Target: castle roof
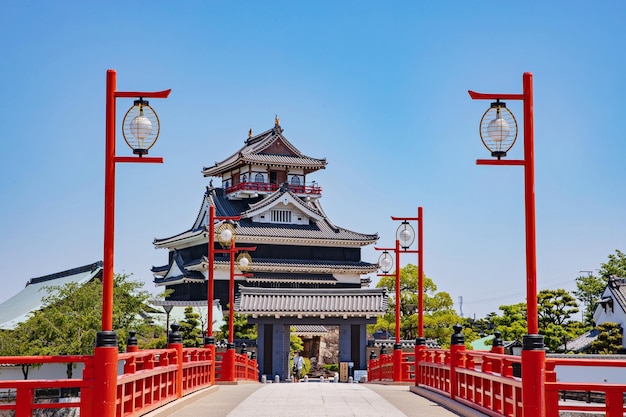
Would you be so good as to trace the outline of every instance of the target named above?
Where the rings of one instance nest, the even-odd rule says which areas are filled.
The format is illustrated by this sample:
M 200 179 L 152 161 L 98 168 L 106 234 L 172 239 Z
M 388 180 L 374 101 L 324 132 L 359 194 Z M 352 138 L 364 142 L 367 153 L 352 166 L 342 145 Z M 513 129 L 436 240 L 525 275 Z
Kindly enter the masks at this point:
M 329 220 L 324 212 L 318 199 L 307 201 L 293 194 L 286 187 L 282 187 L 266 197 L 259 197 L 242 200 L 230 200 L 226 197 L 223 188 L 208 188 L 195 221 L 191 228 L 174 236 L 154 240 L 155 247 L 162 248 L 177 247 L 181 245 L 187 246 L 190 241 L 206 239 L 206 227 L 209 207 L 214 205 L 216 216 L 243 216 L 236 226 L 237 241 L 256 243 L 269 240 L 275 243 L 281 239 L 293 245 L 312 240 L 318 243 L 364 246 L 374 243 L 378 240 L 378 234 L 367 234 L 356 232 L 337 226 Z M 311 221 L 308 225 L 253 222 L 251 217 L 263 207 L 267 207 L 285 199 L 291 204 L 310 217 Z
M 244 143 L 244 146 L 229 157 L 211 167 L 203 167 L 202 172 L 205 177 L 213 176 L 220 177 L 224 174 L 245 165 L 258 165 L 280 167 L 299 167 L 303 169 L 305 174 L 316 171 L 320 169 L 324 169 L 327 163 L 325 158 L 321 159 L 310 157 L 303 154 L 283 135 L 283 130 L 277 122 L 273 128 L 254 136 L 250 136 Z

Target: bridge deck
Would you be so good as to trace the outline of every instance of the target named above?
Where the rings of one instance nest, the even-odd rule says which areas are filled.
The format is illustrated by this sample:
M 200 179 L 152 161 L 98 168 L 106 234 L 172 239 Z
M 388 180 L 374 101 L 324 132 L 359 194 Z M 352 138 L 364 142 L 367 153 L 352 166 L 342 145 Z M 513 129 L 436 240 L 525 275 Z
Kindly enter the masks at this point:
M 222 385 L 213 387 L 201 394 L 197 394 L 192 398 L 161 408 L 145 416 L 148 417 L 200 417 L 204 416 L 219 417 L 290 417 L 295 415 L 306 417 L 344 417 L 348 416 L 363 417 L 441 417 L 458 416 L 466 413 L 456 413 L 440 405 L 410 391 L 408 386 L 396 385 L 361 384 L 346 384 L 309 382 L 299 383 Z

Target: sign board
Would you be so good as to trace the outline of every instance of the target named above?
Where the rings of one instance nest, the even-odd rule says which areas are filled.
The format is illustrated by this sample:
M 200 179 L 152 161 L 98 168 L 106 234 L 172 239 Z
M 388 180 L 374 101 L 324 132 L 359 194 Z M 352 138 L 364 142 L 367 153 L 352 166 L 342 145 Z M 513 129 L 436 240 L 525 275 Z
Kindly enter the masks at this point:
M 340 382 L 348 382 L 348 376 L 349 378 L 348 369 L 348 362 L 340 362 L 340 366 L 339 369 L 340 373 L 339 377 Z

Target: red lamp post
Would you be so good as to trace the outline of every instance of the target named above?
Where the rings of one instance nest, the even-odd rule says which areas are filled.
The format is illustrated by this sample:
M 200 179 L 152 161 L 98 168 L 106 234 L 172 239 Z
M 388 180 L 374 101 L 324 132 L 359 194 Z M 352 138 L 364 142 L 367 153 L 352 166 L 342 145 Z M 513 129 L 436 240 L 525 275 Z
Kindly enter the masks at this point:
M 475 100 L 496 100 L 485 113 L 481 121 L 481 139 L 496 160 L 477 160 L 477 165 L 519 165 L 524 167 L 525 197 L 526 266 L 527 330 L 528 334 L 523 336 L 522 361 L 522 397 L 524 417 L 542 417 L 546 416 L 545 403 L 545 354 L 543 336 L 538 334 L 538 320 L 536 272 L 536 239 L 534 177 L 534 130 L 532 73 L 527 72 L 523 74 L 523 94 L 493 94 L 479 93 L 469 90 L 470 97 Z M 523 160 L 501 160 L 513 145 L 517 136 L 517 124 L 512 114 L 500 100 L 523 100 L 524 154 Z
M 382 272 L 382 274 L 377 274 L 377 276 L 395 276 L 395 340 L 393 352 L 393 381 L 399 381 L 402 379 L 401 374 L 401 366 L 402 352 L 400 340 L 400 304 L 401 300 L 400 287 L 400 269 L 399 265 L 400 245 L 400 241 L 396 238 L 395 247 L 393 248 L 383 248 L 375 247 L 374 250 L 383 251 L 379 258 L 378 265 Z M 395 263 L 396 267 L 394 275 L 389 274 L 394 265 L 394 261 L 389 253 L 390 251 L 395 254 Z
M 397 241 L 401 242 L 402 253 L 418 253 L 418 324 L 417 328 L 418 332 L 418 336 L 415 342 L 415 385 L 419 387 L 420 383 L 419 361 L 426 347 L 426 340 L 424 336 L 424 292 L 423 245 L 423 208 L 418 206 L 418 213 L 417 217 L 391 217 L 392 220 L 402 222 L 396 232 Z M 418 241 L 417 250 L 408 250 L 415 239 L 415 234 L 414 230 L 410 225 L 409 221 L 417 221 L 418 226 L 417 239 Z
M 157 115 L 143 98 L 168 98 L 171 89 L 157 92 L 125 92 L 116 90 L 116 72 L 108 69 L 106 83 L 106 121 L 105 125 L 106 135 L 105 164 L 104 231 L 102 318 L 102 330 L 97 333 L 94 355 L 94 378 L 96 386 L 94 390 L 94 415 L 109 417 L 115 416 L 118 355 L 117 335 L 112 326 L 114 275 L 114 222 L 115 200 L 115 163 L 163 163 L 163 157 L 144 157 L 157 140 L 159 133 L 159 123 Z M 126 142 L 137 156 L 128 157 L 116 156 L 116 98 L 138 98 L 131 109 L 125 115 L 123 125 L 123 132 Z
M 237 260 L 238 267 L 242 271 L 249 270 L 251 259 L 247 251 L 254 251 L 257 247 L 236 247 L 235 240 L 235 230 L 231 222 L 240 220 L 241 216 L 215 216 L 215 210 L 212 205 L 209 210 L 209 221 L 208 226 L 209 241 L 207 267 L 207 286 L 208 310 L 207 337 L 204 345 L 211 347 L 214 358 L 215 342 L 213 335 L 212 321 L 213 317 L 212 310 L 214 295 L 214 254 L 219 253 L 228 253 L 230 262 L 229 297 L 229 321 L 228 326 L 229 330 L 227 350 L 223 357 L 222 372 L 222 381 L 235 381 L 235 360 L 234 329 L 235 276 L 250 276 L 244 273 L 235 274 L 235 254 L 242 251 Z M 215 234 L 224 249 L 215 249 Z M 215 232 L 215 220 L 224 221 Z
M 209 219 L 207 227 L 208 231 L 208 248 L 207 271 L 207 305 L 208 309 L 207 324 L 207 338 L 210 338 L 214 345 L 213 330 L 213 312 L 214 288 L 214 257 L 215 253 L 224 253 L 221 251 L 215 249 L 215 221 L 236 221 L 241 218 L 238 216 L 215 216 L 215 206 L 209 206 Z M 228 244 L 230 244 L 230 238 L 228 238 Z M 207 344 L 206 339 L 204 344 Z
M 423 242 L 422 207 L 418 207 L 418 217 L 390 217 L 393 221 L 403 221 L 396 231 L 396 241 L 395 248 L 381 248 L 375 247 L 375 250 L 379 250 L 383 251 L 379 259 L 379 267 L 383 273 L 377 276 L 391 276 L 387 273 L 393 268 L 393 260 L 389 254 L 390 251 L 394 252 L 396 269 L 394 274 L 395 278 L 395 297 L 396 301 L 395 310 L 395 323 L 396 327 L 394 348 L 393 355 L 393 377 L 394 381 L 399 381 L 402 379 L 401 370 L 402 350 L 400 340 L 401 293 L 400 288 L 400 253 L 418 253 L 418 335 L 415 348 L 416 360 L 419 363 L 419 358 L 422 352 L 426 347 L 423 331 L 423 313 L 424 309 L 423 296 Z M 418 221 L 418 250 L 412 250 L 409 249 L 415 239 L 415 232 L 408 221 Z M 415 375 L 416 386 L 420 384 L 419 373 L 416 364 Z

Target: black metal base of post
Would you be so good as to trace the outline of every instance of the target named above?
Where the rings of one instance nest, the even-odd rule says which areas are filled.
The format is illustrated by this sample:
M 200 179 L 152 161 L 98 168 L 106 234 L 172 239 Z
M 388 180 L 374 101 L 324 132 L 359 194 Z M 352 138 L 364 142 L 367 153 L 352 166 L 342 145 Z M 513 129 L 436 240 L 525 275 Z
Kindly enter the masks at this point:
M 421 346 L 426 345 L 426 338 L 422 337 L 417 337 L 415 340 L 415 345 L 417 346 Z
M 115 331 L 99 331 L 96 336 L 96 347 L 118 347 L 118 343 L 117 334 Z
M 527 335 L 523 335 L 522 342 L 522 350 L 544 350 L 545 348 L 543 335 L 535 334 L 529 334 Z
M 215 345 L 215 338 L 213 337 L 205 337 L 204 342 L 205 345 Z

